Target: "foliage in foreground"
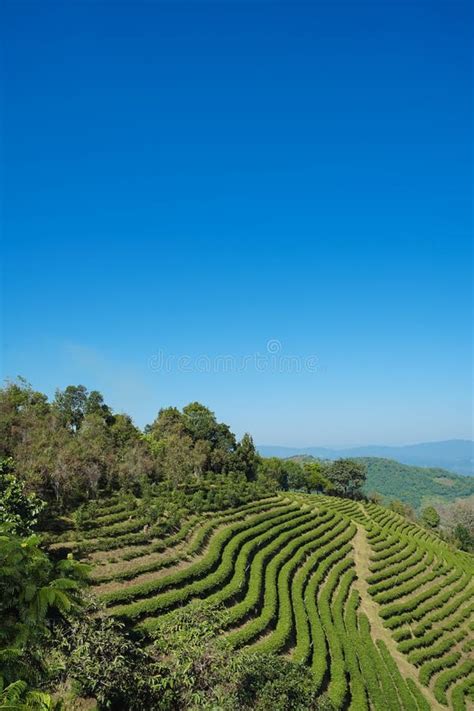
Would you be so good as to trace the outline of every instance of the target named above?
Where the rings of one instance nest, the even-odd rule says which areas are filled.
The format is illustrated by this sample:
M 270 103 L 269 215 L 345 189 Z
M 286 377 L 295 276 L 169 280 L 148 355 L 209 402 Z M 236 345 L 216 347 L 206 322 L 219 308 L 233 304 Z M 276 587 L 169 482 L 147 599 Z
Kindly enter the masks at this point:
M 154 649 L 163 658 L 169 671 L 172 691 L 168 693 L 169 708 L 218 708 L 224 711 L 264 711 L 271 709 L 282 711 L 289 709 L 296 711 L 331 711 L 332 707 L 327 700 L 317 694 L 312 676 L 308 668 L 271 654 L 242 652 L 234 654 L 224 639 L 217 640 L 216 635 L 220 633 L 227 624 L 227 611 L 217 606 L 197 603 L 189 608 L 178 610 L 160 626 Z
M 49 656 L 49 679 L 62 689 L 70 682 L 78 695 L 95 697 L 100 709 L 140 711 L 144 708 L 150 711 L 172 711 L 176 709 L 220 709 L 224 711 L 256 710 L 332 711 L 330 703 L 317 696 L 311 674 L 305 667 L 271 655 L 232 654 L 227 645 L 216 637 L 225 622 L 225 610 L 202 603 L 176 613 L 163 624 L 153 647 L 144 649 L 139 640 L 132 640 L 121 623 L 101 616 L 83 615 L 57 630 L 53 648 Z
M 175 709 L 220 709 L 230 711 L 257 709 L 330 710 L 330 705 L 317 697 L 308 668 L 270 655 L 231 654 L 229 646 L 216 638 L 225 623 L 226 611 L 204 604 L 177 612 L 164 623 L 153 647 L 146 647 L 141 639 L 130 636 L 123 624 L 104 615 L 92 598 L 82 592 L 80 584 L 86 572 L 86 567 L 69 558 L 54 564 L 40 546 L 38 536 L 20 537 L 5 528 L 0 537 L 0 613 L 2 621 L 0 632 L 0 707 L 14 711 L 51 711 L 57 708 L 75 708 L 74 699 L 93 698 L 99 708 L 114 711 L 171 711 Z
M 14 473 L 14 464 L 12 458 L 0 459 L 0 525 L 8 526 L 9 530 L 19 535 L 28 535 L 34 532 L 40 514 L 46 504 L 34 493 L 26 493 L 25 488 L 25 483 L 17 478 Z
M 54 564 L 40 547 L 38 536 L 21 537 L 12 531 L 12 526 L 2 525 L 0 530 L 0 679 L 2 704 L 6 708 L 49 708 L 50 700 L 48 696 L 31 688 L 42 683 L 44 676 L 44 657 L 45 647 L 50 636 L 53 622 L 61 620 L 80 603 L 80 585 L 86 575 L 86 567 L 69 558 Z

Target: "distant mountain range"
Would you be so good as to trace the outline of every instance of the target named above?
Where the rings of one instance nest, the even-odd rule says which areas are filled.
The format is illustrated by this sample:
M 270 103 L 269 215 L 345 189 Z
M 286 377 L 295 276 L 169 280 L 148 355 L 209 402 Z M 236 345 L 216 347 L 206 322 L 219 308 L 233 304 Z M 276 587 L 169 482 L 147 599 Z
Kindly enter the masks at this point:
M 267 457 L 274 456 L 284 458 L 300 455 L 310 455 L 317 458 L 333 460 L 343 457 L 374 457 L 395 460 L 403 464 L 421 467 L 432 467 L 441 468 L 459 474 L 467 476 L 474 476 L 474 442 L 470 440 L 447 440 L 445 441 L 431 442 L 400 446 L 388 446 L 372 445 L 348 448 L 304 447 L 289 447 L 266 445 L 258 445 L 258 450 L 261 455 Z

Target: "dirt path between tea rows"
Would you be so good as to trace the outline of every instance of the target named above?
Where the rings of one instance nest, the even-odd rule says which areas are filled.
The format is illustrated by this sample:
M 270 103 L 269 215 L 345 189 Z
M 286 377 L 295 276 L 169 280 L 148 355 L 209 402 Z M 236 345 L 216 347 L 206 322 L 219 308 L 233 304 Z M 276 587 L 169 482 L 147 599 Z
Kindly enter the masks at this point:
M 383 626 L 382 621 L 378 613 L 378 606 L 371 597 L 368 591 L 367 579 L 370 574 L 369 565 L 370 549 L 365 532 L 362 526 L 357 523 L 357 532 L 353 540 L 355 565 L 357 576 L 355 586 L 358 590 L 361 598 L 360 610 L 365 613 L 370 623 L 373 640 L 381 639 L 386 645 L 397 665 L 399 670 L 403 677 L 413 679 L 429 702 L 432 709 L 438 711 L 446 711 L 446 707 L 438 703 L 431 691 L 419 683 L 417 670 L 398 649 L 388 630 Z

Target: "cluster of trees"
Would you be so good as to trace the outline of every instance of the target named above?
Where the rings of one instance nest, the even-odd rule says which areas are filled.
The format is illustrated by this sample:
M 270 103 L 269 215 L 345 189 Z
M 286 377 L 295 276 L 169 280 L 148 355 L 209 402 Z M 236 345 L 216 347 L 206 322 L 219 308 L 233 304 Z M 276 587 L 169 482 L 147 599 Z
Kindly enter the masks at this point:
M 88 391 L 82 384 L 58 390 L 52 402 L 42 393 L 35 391 L 24 379 L 8 383 L 0 391 L 0 459 L 11 458 L 18 474 L 29 490 L 59 509 L 67 509 L 94 498 L 101 492 L 110 492 L 119 488 L 139 489 L 143 481 L 167 481 L 176 487 L 195 481 L 206 474 L 240 474 L 250 481 L 256 479 L 259 460 L 250 435 L 245 435 L 239 443 L 228 426 L 217 422 L 212 411 L 198 403 L 192 403 L 182 410 L 167 408 L 160 411 L 155 421 L 143 432 L 136 427 L 128 415 L 113 412 L 98 391 Z
M 297 458 L 283 459 L 275 458 L 261 459 L 260 473 L 271 481 L 276 482 L 279 488 L 285 490 L 302 490 L 309 493 L 316 492 L 356 499 L 363 498 L 362 488 L 366 478 L 366 469 L 364 464 L 357 460 L 347 459 L 341 459 L 334 461 L 325 461 L 315 460 L 307 461 Z
M 57 510 L 67 510 L 94 499 L 100 494 L 123 489 L 139 494 L 148 483 L 167 482 L 172 489 L 193 487 L 210 478 L 230 477 L 234 482 L 257 482 L 266 487 L 318 491 L 356 498 L 361 496 L 361 488 L 365 480 L 365 466 L 352 460 L 340 460 L 333 463 L 284 461 L 277 459 L 263 459 L 257 454 L 251 435 L 245 434 L 239 442 L 227 424 L 218 422 L 213 412 L 196 401 L 180 410 L 174 407 L 161 409 L 153 423 L 141 431 L 127 414 L 113 412 L 100 393 L 80 385 L 58 390 L 51 403 L 45 394 L 36 391 L 23 379 L 5 385 L 0 391 L 0 458 L 14 464 L 15 471 L 29 492 L 33 492 Z
M 437 510 L 440 520 L 439 524 L 443 530 L 447 532 L 453 543 L 466 552 L 474 552 L 474 506 L 473 497 L 465 499 L 459 499 L 448 504 L 441 504 L 437 505 Z
M 153 423 L 145 428 L 144 440 L 149 446 L 159 473 L 176 485 L 198 479 L 206 473 L 223 474 L 244 474 L 248 481 L 256 479 L 259 460 L 252 438 L 249 434 L 245 434 L 239 443 L 227 424 L 217 422 L 214 413 L 200 403 L 194 402 L 184 407 L 181 411 L 174 407 L 162 409 Z
M 20 379 L 16 382 L 8 383 L 0 392 L 0 456 L 13 458 L 17 472 L 30 491 L 34 491 L 44 500 L 55 504 L 57 508 L 70 507 L 97 495 L 99 489 L 109 490 L 119 487 L 125 480 L 152 472 L 152 460 L 139 431 L 127 415 L 113 414 L 98 391 L 89 391 L 83 386 L 69 386 L 63 391 L 58 391 L 52 402 L 42 393 L 33 390 L 29 384 Z

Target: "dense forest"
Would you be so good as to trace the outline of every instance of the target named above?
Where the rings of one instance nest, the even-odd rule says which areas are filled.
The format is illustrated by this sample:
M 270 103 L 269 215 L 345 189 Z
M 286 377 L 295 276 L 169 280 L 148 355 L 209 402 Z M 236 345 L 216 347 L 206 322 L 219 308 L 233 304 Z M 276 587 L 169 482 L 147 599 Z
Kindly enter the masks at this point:
M 339 583 L 348 596 L 355 574 L 357 540 L 374 540 L 374 555 L 385 546 L 392 556 L 393 534 L 400 529 L 423 579 L 433 580 L 431 554 L 440 554 L 439 575 L 463 580 L 469 564 L 466 552 L 473 548 L 473 514 L 460 509 L 444 527 L 437 510 L 427 505 L 417 517 L 409 505 L 395 499 L 384 509 L 376 494 L 366 497 L 366 463 L 349 459 L 304 462 L 259 457 L 248 433 L 239 442 L 226 424 L 220 423 L 209 409 L 198 403 L 161 409 L 152 423 L 141 432 L 126 414 L 113 412 L 100 393 L 80 385 L 58 390 L 52 401 L 21 379 L 7 383 L 0 392 L 0 706 L 5 709 L 117 709 L 220 709 L 224 710 L 344 709 L 353 697 L 355 708 L 378 707 L 376 688 L 358 687 L 347 636 L 320 610 L 323 627 L 306 628 L 306 603 L 298 602 L 307 587 L 321 585 L 331 598 Z M 364 617 L 358 617 L 356 588 L 350 598 L 360 641 L 361 666 L 370 662 L 364 656 Z M 410 689 L 397 676 L 398 694 L 411 700 L 407 708 L 419 709 L 416 689 Z M 326 654 L 311 657 L 318 645 L 329 645 L 331 664 L 326 668 Z M 342 591 L 333 604 L 345 605 L 348 599 Z M 372 649 L 378 664 L 387 651 Z M 402 573 L 400 590 L 406 593 L 407 572 Z M 279 655 L 294 646 L 294 655 Z M 389 683 L 381 671 L 380 684 Z

